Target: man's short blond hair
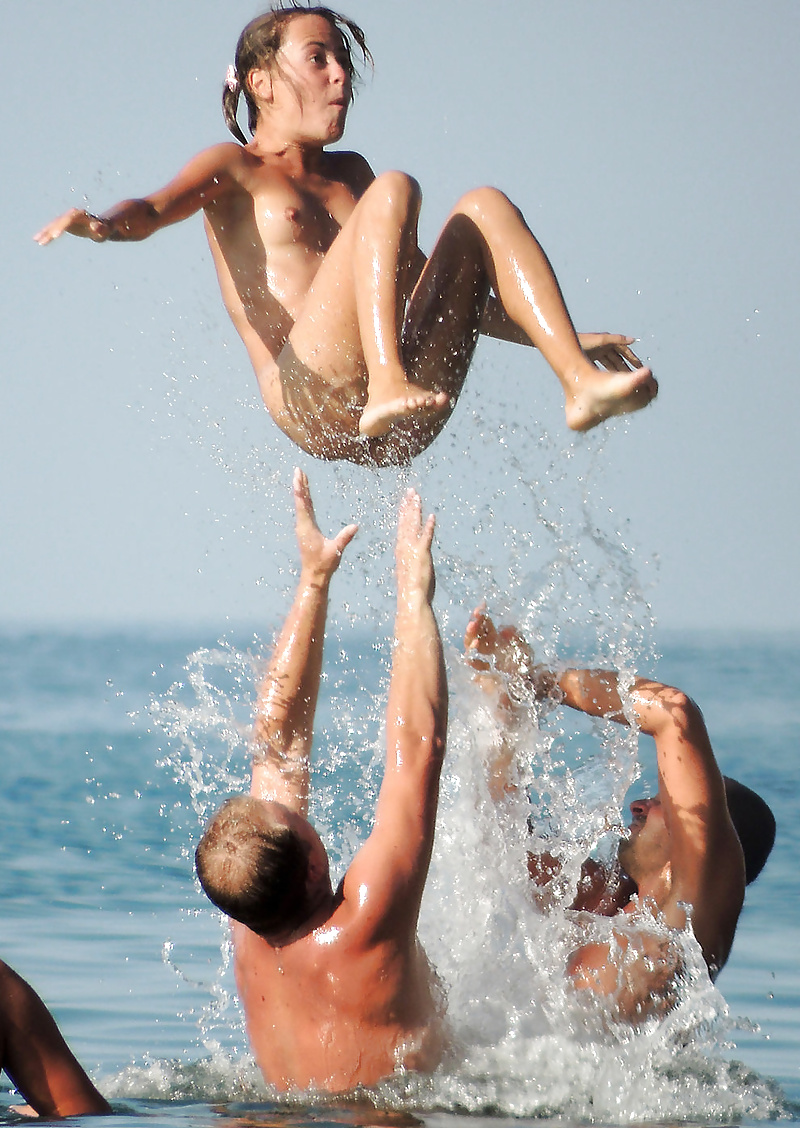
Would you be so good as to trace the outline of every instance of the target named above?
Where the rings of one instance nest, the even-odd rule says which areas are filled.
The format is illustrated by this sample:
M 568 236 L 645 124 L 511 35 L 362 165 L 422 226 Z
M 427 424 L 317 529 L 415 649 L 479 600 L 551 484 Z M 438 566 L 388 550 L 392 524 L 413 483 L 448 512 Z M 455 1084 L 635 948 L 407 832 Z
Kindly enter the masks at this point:
M 230 798 L 212 815 L 195 853 L 196 871 L 202 888 L 211 901 L 230 917 L 263 934 L 282 931 L 300 921 L 305 903 L 308 868 L 308 849 L 295 832 L 283 825 L 271 823 L 261 800 L 249 795 Z

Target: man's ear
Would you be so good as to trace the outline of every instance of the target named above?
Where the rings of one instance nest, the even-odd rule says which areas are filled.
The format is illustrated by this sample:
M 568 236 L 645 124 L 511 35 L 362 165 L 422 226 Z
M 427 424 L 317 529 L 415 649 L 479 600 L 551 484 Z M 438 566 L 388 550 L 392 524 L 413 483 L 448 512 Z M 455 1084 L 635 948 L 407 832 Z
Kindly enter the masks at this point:
M 310 850 L 308 857 L 308 863 L 307 878 L 310 886 L 314 886 L 320 881 L 330 876 L 330 864 L 327 852 L 323 845 L 320 850 Z
M 312 857 L 309 857 L 307 873 L 308 873 L 308 879 L 312 882 L 316 882 L 323 874 L 326 867 L 318 860 Z
M 255 98 L 265 103 L 270 104 L 273 100 L 273 89 L 272 76 L 270 71 L 262 68 L 255 68 L 248 73 L 247 82 Z

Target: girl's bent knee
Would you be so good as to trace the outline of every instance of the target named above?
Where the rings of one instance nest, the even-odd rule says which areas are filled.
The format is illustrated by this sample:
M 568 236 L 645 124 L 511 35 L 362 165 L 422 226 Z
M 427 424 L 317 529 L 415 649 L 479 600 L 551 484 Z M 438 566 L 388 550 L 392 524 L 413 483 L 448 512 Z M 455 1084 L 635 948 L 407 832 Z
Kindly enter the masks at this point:
M 392 170 L 380 174 L 369 188 L 364 198 L 372 203 L 383 202 L 393 207 L 405 210 L 414 210 L 419 208 L 422 196 L 420 186 L 417 180 L 408 174 L 397 170 Z
M 501 190 L 491 186 L 483 186 L 470 190 L 460 198 L 454 210 L 475 219 L 500 211 L 512 210 L 519 215 L 518 210 L 509 199 Z

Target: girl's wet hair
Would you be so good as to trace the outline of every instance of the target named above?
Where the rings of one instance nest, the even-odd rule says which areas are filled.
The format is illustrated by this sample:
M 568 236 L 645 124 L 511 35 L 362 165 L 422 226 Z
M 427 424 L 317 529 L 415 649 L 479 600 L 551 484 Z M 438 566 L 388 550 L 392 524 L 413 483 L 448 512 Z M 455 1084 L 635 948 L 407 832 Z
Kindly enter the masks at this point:
M 241 34 L 237 45 L 234 64 L 223 89 L 222 102 L 224 116 L 228 129 L 243 145 L 248 143 L 238 123 L 237 114 L 240 96 L 244 96 L 248 112 L 248 126 L 250 133 L 254 134 L 258 118 L 258 109 L 249 87 L 248 76 L 253 69 L 269 69 L 276 65 L 276 57 L 281 46 L 285 29 L 294 18 L 301 15 L 318 15 L 326 20 L 341 33 L 345 51 L 345 66 L 352 81 L 358 76 L 353 58 L 354 46 L 359 50 L 363 63 L 372 64 L 372 59 L 363 32 L 359 26 L 346 17 L 326 7 L 287 3 L 276 6 L 250 22 Z

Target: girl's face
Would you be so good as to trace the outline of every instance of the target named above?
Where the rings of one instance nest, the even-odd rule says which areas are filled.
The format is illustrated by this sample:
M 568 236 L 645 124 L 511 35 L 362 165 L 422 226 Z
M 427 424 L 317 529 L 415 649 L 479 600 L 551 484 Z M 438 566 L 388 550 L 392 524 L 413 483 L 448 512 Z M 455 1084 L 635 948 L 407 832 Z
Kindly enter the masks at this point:
M 291 138 L 300 141 L 325 144 L 339 140 L 344 132 L 346 116 L 353 96 L 346 49 L 340 32 L 322 16 L 310 14 L 295 17 L 286 27 L 275 65 L 268 73 L 268 85 L 271 89 L 267 111 L 269 119 Z

